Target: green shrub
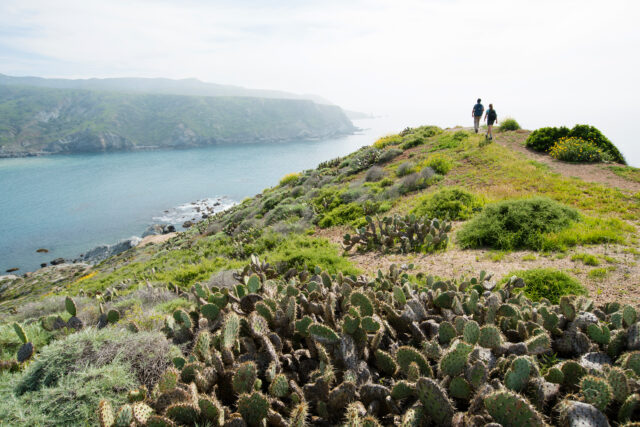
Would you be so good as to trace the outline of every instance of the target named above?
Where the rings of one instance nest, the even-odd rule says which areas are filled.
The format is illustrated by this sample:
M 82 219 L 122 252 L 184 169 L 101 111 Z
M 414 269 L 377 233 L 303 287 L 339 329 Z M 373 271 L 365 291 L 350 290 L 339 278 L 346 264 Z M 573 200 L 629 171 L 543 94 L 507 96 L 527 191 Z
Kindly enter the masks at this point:
M 514 275 L 522 278 L 525 283 L 524 292 L 526 296 L 534 301 L 538 301 L 542 298 L 547 298 L 552 304 L 557 304 L 561 296 L 568 295 L 587 295 L 587 290 L 574 278 L 566 273 L 558 270 L 545 268 L 517 271 L 511 273 L 502 280 L 506 282 L 508 278 Z
M 460 246 L 464 248 L 478 248 L 485 247 L 508 250 L 517 249 L 529 249 L 538 250 L 542 247 L 544 240 L 544 234 L 556 232 L 569 227 L 581 218 L 576 210 L 546 198 L 532 198 L 530 199 L 508 200 L 485 206 L 481 213 L 470 221 L 459 231 L 457 236 Z
M 550 156 L 558 160 L 569 162 L 594 163 L 605 161 L 610 159 L 609 154 L 604 152 L 593 143 L 590 141 L 575 137 L 566 137 L 557 141 L 549 151 Z
M 426 165 L 430 167 L 437 173 L 441 175 L 444 175 L 450 171 L 453 166 L 452 162 L 447 156 L 440 154 L 435 154 L 430 156 L 427 160 Z
M 373 166 L 366 172 L 365 177 L 365 181 L 368 182 L 375 182 L 379 181 L 385 177 L 386 176 L 386 172 L 382 168 L 375 166 Z
M 409 162 L 404 162 L 397 167 L 396 171 L 396 175 L 399 177 L 403 177 L 408 175 L 414 172 L 415 165 L 413 163 Z
M 390 145 L 397 145 L 402 141 L 402 137 L 403 136 L 395 134 L 397 135 L 389 135 L 379 138 L 372 146 L 378 149 L 382 149 L 385 148 Z
M 404 143 L 402 144 L 402 148 L 405 150 L 416 147 L 417 146 L 423 145 L 425 142 L 425 138 L 421 136 L 413 134 L 406 138 Z
M 603 135 L 601 131 L 592 126 L 586 125 L 576 125 L 570 130 L 565 127 L 553 127 L 541 128 L 536 130 L 530 134 L 526 141 L 526 146 L 537 151 L 547 152 L 553 147 L 556 142 L 562 138 L 573 137 L 592 142 L 597 147 L 610 156 L 613 161 L 623 164 L 626 164 L 623 156 L 611 141 Z
M 280 186 L 284 186 L 298 181 L 298 180 L 301 176 L 301 173 L 289 173 L 284 176 L 279 182 Z
M 339 270 L 346 274 L 358 274 L 359 272 L 348 260 L 340 255 L 340 249 L 326 239 L 299 235 L 292 235 L 285 240 L 275 249 L 265 254 L 265 257 L 271 262 L 279 265 L 280 271 L 285 271 L 291 268 L 303 269 L 306 267 L 312 271 L 315 266 L 319 266 L 323 269 L 331 273 L 337 273 Z
M 386 163 L 390 161 L 399 155 L 403 152 L 401 149 L 395 148 L 391 148 L 386 150 L 379 156 L 378 162 L 379 164 Z
M 271 225 L 277 222 L 285 220 L 292 218 L 299 218 L 304 216 L 307 209 L 306 204 L 301 203 L 297 203 L 287 204 L 281 203 L 278 205 L 265 216 L 265 225 Z
M 570 129 L 563 126 L 561 127 L 546 127 L 535 130 L 528 136 L 525 145 L 533 150 L 543 152 L 548 152 L 555 143 L 557 141 L 562 138 L 568 137 L 570 134 Z
M 503 120 L 502 119 L 500 126 L 500 131 L 515 131 L 520 129 L 521 128 L 518 122 L 513 118 L 507 118 Z
M 594 266 L 598 266 L 600 263 L 599 259 L 595 256 L 591 254 L 583 253 L 579 253 L 571 256 L 571 260 L 574 261 L 582 261 L 585 265 Z
M 411 212 L 418 216 L 426 216 L 429 218 L 434 218 L 456 220 L 465 220 L 471 217 L 472 214 L 481 210 L 482 202 L 474 195 L 460 188 L 445 188 L 437 192 L 422 196 L 418 199 L 417 204 Z
M 318 226 L 325 228 L 333 226 L 346 224 L 360 217 L 364 217 L 364 211 L 362 206 L 356 203 L 350 203 L 345 205 L 341 205 L 326 213 L 322 217 L 318 222 Z
M 414 172 L 404 178 L 400 183 L 397 189 L 398 193 L 402 195 L 405 195 L 409 193 L 424 189 L 442 179 L 442 175 L 435 174 L 432 168 L 426 167 L 419 173 Z

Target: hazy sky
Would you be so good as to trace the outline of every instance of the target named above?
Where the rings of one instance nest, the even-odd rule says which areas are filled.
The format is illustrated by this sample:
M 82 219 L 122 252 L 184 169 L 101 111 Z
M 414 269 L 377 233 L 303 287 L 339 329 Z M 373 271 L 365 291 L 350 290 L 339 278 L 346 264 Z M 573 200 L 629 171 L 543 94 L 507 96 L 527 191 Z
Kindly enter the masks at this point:
M 470 110 L 476 97 L 493 102 L 500 116 L 514 116 L 526 128 L 562 124 L 589 123 L 599 127 L 622 149 L 633 165 L 640 166 L 639 120 L 640 116 L 640 0 L 509 0 L 335 1 L 331 0 L 259 1 L 143 1 L 1 0 L 0 5 L 0 72 L 12 75 L 34 75 L 48 77 L 104 77 L 127 76 L 184 78 L 195 77 L 205 81 L 320 95 L 346 108 L 396 117 L 400 126 L 432 123 L 441 125 L 470 124 Z

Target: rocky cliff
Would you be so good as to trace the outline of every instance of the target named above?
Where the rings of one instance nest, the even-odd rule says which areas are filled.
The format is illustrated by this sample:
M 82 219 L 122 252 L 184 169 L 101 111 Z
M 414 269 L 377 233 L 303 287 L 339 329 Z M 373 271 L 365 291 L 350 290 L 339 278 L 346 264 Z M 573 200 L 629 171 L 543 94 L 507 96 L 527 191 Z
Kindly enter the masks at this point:
M 100 91 L 57 89 L 0 85 L 0 156 L 4 157 L 34 154 L 119 151 L 126 150 L 199 146 L 230 143 L 273 142 L 301 139 L 317 139 L 343 135 L 353 132 L 355 128 L 342 110 L 336 106 L 318 104 L 309 100 L 238 97 L 189 96 L 177 95 L 128 93 Z

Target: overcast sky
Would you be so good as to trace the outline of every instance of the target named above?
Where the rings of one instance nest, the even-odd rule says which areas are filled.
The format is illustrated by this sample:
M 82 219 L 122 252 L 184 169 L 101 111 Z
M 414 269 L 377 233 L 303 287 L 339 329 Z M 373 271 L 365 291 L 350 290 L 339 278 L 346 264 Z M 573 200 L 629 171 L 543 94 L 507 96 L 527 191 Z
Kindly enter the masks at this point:
M 0 73 L 52 77 L 193 77 L 212 82 L 320 95 L 348 109 L 390 115 L 403 124 L 469 125 L 471 105 L 479 95 L 487 102 L 493 102 L 500 116 L 514 116 L 527 129 L 550 125 L 589 123 L 600 127 L 621 148 L 632 163 L 640 167 L 640 99 L 639 78 L 640 66 L 640 0 L 462 0 L 262 1 L 240 0 L 227 1 L 43 0 L 1 0 L 0 5 Z

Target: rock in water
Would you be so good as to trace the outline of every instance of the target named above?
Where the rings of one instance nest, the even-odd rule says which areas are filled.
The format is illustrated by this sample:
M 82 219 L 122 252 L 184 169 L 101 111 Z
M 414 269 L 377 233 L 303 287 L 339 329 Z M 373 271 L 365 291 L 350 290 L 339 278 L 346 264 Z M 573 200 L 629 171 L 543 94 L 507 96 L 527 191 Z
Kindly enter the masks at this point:
M 57 265 L 65 263 L 65 260 L 62 258 L 56 258 L 50 262 L 52 266 L 53 265 Z
M 85 253 L 80 259 L 85 262 L 93 263 L 97 263 L 112 256 L 119 254 L 136 246 L 143 240 L 139 237 L 135 236 L 128 239 L 124 240 L 112 245 L 101 245 Z
M 8 273 L 14 272 L 19 270 L 19 268 L 15 267 L 14 268 L 10 268 L 5 271 Z
M 44 248 L 40 248 L 35 251 L 38 253 L 48 253 L 49 251 L 49 250 Z
M 193 226 L 193 222 L 188 220 L 189 221 L 186 221 L 182 224 L 183 228 L 191 228 L 189 227 Z

